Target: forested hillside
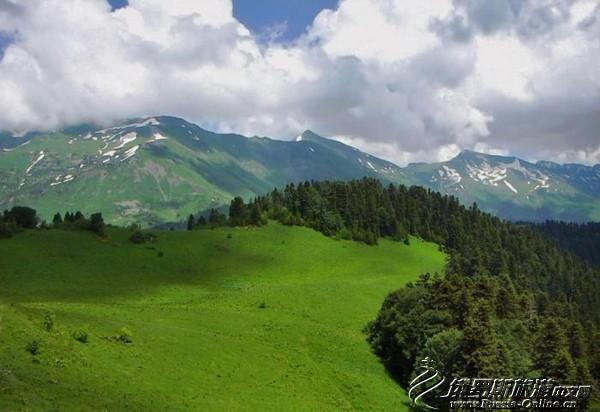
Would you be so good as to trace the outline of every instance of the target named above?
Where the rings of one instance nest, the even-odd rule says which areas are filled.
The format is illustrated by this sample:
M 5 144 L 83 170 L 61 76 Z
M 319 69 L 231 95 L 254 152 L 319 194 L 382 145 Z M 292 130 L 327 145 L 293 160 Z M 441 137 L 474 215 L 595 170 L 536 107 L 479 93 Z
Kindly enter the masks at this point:
M 376 320 L 367 327 L 368 339 L 376 353 L 400 381 L 406 384 L 421 356 L 433 356 L 444 366 L 447 375 L 480 376 L 543 376 L 565 381 L 589 382 L 600 377 L 600 355 L 597 343 L 600 297 L 599 271 L 580 262 L 574 255 L 564 252 L 533 229 L 512 224 L 480 211 L 476 205 L 465 209 L 457 199 L 417 187 L 385 186 L 375 179 L 366 178 L 349 182 L 309 182 L 287 185 L 283 191 L 276 190 L 245 205 L 238 204 L 230 209 L 230 217 L 244 223 L 244 218 L 265 214 L 286 224 L 306 225 L 331 236 L 349 238 L 374 244 L 383 236 L 408 242 L 408 234 L 438 243 L 450 256 L 444 276 L 424 274 L 420 280 L 388 296 Z
M 600 266 L 600 222 L 590 222 L 581 224 L 558 221 L 546 221 L 532 226 L 546 237 L 556 242 L 561 248 L 569 251 L 582 258 L 588 262 L 596 266 Z

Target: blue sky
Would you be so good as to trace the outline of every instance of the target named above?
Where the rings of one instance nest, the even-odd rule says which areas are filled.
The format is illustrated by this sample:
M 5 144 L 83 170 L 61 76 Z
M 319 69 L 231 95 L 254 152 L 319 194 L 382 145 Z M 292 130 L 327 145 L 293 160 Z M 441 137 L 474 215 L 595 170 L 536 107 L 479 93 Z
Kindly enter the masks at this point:
M 335 9 L 339 0 L 233 0 L 234 8 L 234 16 L 242 23 L 254 33 L 260 35 L 265 34 L 276 28 L 280 29 L 284 28 L 278 40 L 283 41 L 291 41 L 303 34 L 307 26 L 311 24 L 317 14 L 322 10 L 326 8 Z M 127 5 L 127 0 L 108 0 L 113 8 L 119 8 Z
M 317 14 L 322 10 L 326 8 L 335 9 L 337 6 L 337 0 L 233 0 L 234 8 L 234 16 L 254 33 L 260 34 L 268 31 L 270 27 L 275 27 L 285 23 L 285 30 L 278 40 L 287 41 L 293 40 L 302 34 L 305 30 L 312 22 Z
M 127 0 L 108 0 L 108 1 L 114 9 L 117 9 L 125 6 L 129 3 L 128 2 Z

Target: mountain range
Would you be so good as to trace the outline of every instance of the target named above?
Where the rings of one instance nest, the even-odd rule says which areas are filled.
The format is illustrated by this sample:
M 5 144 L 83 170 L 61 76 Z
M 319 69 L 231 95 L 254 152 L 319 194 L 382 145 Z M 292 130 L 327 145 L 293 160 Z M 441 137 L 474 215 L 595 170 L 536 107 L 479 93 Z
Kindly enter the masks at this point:
M 150 225 L 180 221 L 190 214 L 225 205 L 236 195 L 249 198 L 289 183 L 307 180 L 348 179 L 371 176 L 388 183 L 423 186 L 442 193 L 456 196 L 465 204 L 477 203 L 480 208 L 507 219 L 534 221 L 553 219 L 573 221 L 600 220 L 600 164 L 592 167 L 574 164 L 563 165 L 543 161 L 532 163 L 513 157 L 497 156 L 465 151 L 447 162 L 411 164 L 403 168 L 339 142 L 307 131 L 293 141 L 210 132 L 180 118 L 161 116 L 134 120 L 103 128 L 92 125 L 82 125 L 54 132 L 29 134 L 15 138 L 9 133 L 0 133 L 0 210 L 16 205 L 30 205 L 49 220 L 56 211 L 77 210 L 87 213 L 102 211 L 107 220 L 116 224 L 140 223 Z

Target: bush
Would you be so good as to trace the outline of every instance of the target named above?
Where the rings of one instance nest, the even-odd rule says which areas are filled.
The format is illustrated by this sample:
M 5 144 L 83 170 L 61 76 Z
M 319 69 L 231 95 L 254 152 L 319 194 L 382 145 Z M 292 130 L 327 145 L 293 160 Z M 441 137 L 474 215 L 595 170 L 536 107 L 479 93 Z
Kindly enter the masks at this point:
M 5 222 L 1 222 L 0 220 L 0 238 L 9 238 L 11 237 L 18 232 L 18 228 L 16 224 L 17 223 L 11 222 L 13 221 Z
M 352 233 L 348 228 L 344 227 L 342 227 L 337 233 L 336 237 L 337 239 L 350 240 L 352 239 Z
M 38 219 L 36 210 L 28 207 L 19 206 L 15 206 L 9 211 L 5 211 L 3 219 L 5 221 L 12 221 L 19 227 L 27 229 L 33 229 L 37 226 L 39 219 Z
M 49 332 L 53 330 L 54 322 L 54 315 L 52 312 L 48 311 L 44 314 L 44 321 L 43 319 L 44 329 Z
M 96 234 L 100 236 L 104 235 L 105 226 L 105 222 L 104 221 L 101 213 L 95 213 L 90 216 L 89 229 L 90 230 Z
M 157 237 L 154 233 L 145 233 L 139 230 L 135 230 L 130 237 L 130 241 L 136 244 L 142 244 L 148 242 L 152 242 L 156 241 Z
M 82 343 L 88 343 L 88 334 L 85 330 L 81 329 L 74 331 L 72 335 L 74 339 Z
M 131 331 L 127 328 L 124 327 L 120 329 L 118 334 L 113 337 L 114 340 L 121 343 L 132 343 L 132 335 Z
M 130 239 L 130 241 L 136 244 L 142 244 L 146 242 L 146 240 L 145 236 L 141 231 L 137 230 L 133 232 L 129 239 Z
M 35 355 L 39 354 L 41 345 L 39 341 L 37 340 L 31 340 L 26 346 L 26 351 L 35 356 Z
M 267 306 L 265 301 L 260 302 L 257 306 L 260 309 L 265 309 Z

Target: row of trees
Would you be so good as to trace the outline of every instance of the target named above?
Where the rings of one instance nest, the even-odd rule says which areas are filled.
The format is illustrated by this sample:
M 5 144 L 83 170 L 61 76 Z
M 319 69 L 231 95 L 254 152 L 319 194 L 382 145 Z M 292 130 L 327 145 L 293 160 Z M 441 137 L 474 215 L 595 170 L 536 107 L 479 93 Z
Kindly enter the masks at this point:
M 9 237 L 24 229 L 34 229 L 39 227 L 45 229 L 56 228 L 89 230 L 103 237 L 106 226 L 102 214 L 98 213 L 91 214 L 88 219 L 80 211 L 74 212 L 66 212 L 63 219 L 60 213 L 56 213 L 53 218 L 52 225 L 49 225 L 38 216 L 36 210 L 28 207 L 20 206 L 16 206 L 11 209 L 4 211 L 0 220 L 0 237 Z
M 73 212 L 67 211 L 63 218 L 60 213 L 56 213 L 53 218 L 53 227 L 65 229 L 76 228 L 89 230 L 100 236 L 104 236 L 106 224 L 101 213 L 94 213 L 90 215 L 89 219 L 80 211 Z
M 418 282 L 391 294 L 385 301 L 377 318 L 367 329 L 369 342 L 391 371 L 406 384 L 421 356 L 435 354 L 447 369 L 447 374 L 472 376 L 541 375 L 569 381 L 600 378 L 600 357 L 597 347 L 600 298 L 600 273 L 569 253 L 564 252 L 533 229 L 506 222 L 479 210 L 477 205 L 467 208 L 460 205 L 457 199 L 418 187 L 386 186 L 371 178 L 346 182 L 306 182 L 286 187 L 257 198 L 242 208 L 240 200 L 231 203 L 230 220 L 238 221 L 242 210 L 259 210 L 268 217 L 290 225 L 306 225 L 328 235 L 376 244 L 381 237 L 404 241 L 410 235 L 440 244 L 449 256 L 445 276 L 427 276 Z
M 245 204 L 244 200 L 240 197 L 235 197 L 230 204 L 228 217 L 215 208 L 210 210 L 207 217 L 201 215 L 197 218 L 192 214 L 189 215 L 186 226 L 188 230 L 193 230 L 197 228 L 208 227 L 214 227 L 227 225 L 234 226 L 261 226 L 266 224 L 269 216 L 263 211 L 257 202 L 253 202 L 249 204 Z

